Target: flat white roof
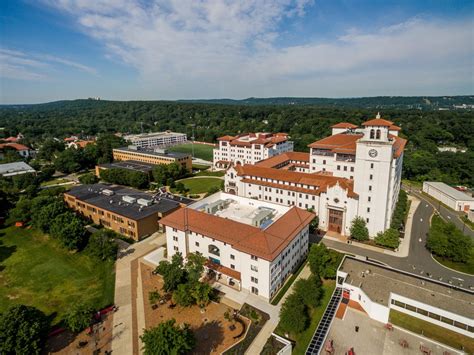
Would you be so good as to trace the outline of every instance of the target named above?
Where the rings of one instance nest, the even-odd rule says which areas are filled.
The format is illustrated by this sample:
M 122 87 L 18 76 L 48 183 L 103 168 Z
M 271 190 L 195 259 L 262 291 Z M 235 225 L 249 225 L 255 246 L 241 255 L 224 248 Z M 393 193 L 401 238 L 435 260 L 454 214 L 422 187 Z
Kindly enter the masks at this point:
M 156 137 L 157 138 L 169 136 L 186 136 L 186 134 L 182 133 L 167 131 L 163 132 L 155 132 L 139 134 L 126 135 L 124 138 L 127 139 L 147 139 Z
M 23 173 L 35 172 L 35 170 L 30 166 L 24 162 L 14 162 L 12 163 L 0 164 L 0 175 L 5 175 Z
M 438 190 L 446 195 L 451 198 L 458 201 L 474 201 L 474 197 L 470 196 L 469 195 L 450 186 L 442 182 L 428 182 L 426 181 L 422 184 L 426 185 L 425 184 Z
M 190 208 L 201 211 L 206 212 L 206 209 L 218 205 L 211 214 L 223 218 L 232 220 L 249 225 L 254 225 L 253 223 L 256 219 L 268 217 L 266 222 L 259 227 L 263 228 L 267 228 L 283 215 L 289 211 L 290 207 L 239 196 L 222 192 L 218 192 L 188 206 Z

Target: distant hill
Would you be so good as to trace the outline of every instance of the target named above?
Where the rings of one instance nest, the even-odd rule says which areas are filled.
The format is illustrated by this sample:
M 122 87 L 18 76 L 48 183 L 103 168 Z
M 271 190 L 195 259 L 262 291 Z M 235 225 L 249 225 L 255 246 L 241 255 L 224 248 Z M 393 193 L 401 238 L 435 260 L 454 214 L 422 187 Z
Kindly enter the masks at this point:
M 467 95 L 465 96 L 388 96 L 370 97 L 348 98 L 313 98 L 297 97 L 249 98 L 240 100 L 228 99 L 208 99 L 186 100 L 177 100 L 179 102 L 215 104 L 236 105 L 291 105 L 337 107 L 370 108 L 375 108 L 379 109 L 390 108 L 417 109 L 455 109 L 455 106 L 467 105 L 470 109 L 474 108 L 474 95 Z

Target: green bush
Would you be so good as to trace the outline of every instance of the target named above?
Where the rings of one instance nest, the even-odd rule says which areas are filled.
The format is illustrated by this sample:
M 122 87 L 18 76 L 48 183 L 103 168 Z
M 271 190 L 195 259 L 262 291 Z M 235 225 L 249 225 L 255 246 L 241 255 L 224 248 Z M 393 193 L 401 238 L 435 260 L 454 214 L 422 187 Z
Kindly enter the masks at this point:
M 93 184 L 97 183 L 99 179 L 97 178 L 95 174 L 91 173 L 87 173 L 82 175 L 78 178 L 81 184 Z
M 93 310 L 90 306 L 83 304 L 77 304 L 66 314 L 65 321 L 67 328 L 73 332 L 76 333 L 80 332 L 86 328 L 91 325 Z
M 312 244 L 310 250 L 308 257 L 308 261 L 311 271 L 314 275 L 318 275 L 325 279 L 335 279 L 338 267 L 342 259 L 343 255 L 337 251 L 327 248 L 324 244 L 320 243 L 321 244 Z
M 88 254 L 100 260 L 115 260 L 117 256 L 118 246 L 114 239 L 118 237 L 118 234 L 110 230 L 102 229 L 97 232 L 92 234 L 89 238 L 86 249 L 85 249 Z
M 398 231 L 392 228 L 388 228 L 385 232 L 379 232 L 375 238 L 374 240 L 376 244 L 382 246 L 394 249 L 398 248 L 399 244 L 400 244 L 399 233 Z
M 363 218 L 358 216 L 359 217 L 355 217 L 351 224 L 350 231 L 351 238 L 360 241 L 368 240 L 369 238 L 369 234 L 368 230 L 366 226 L 366 222 Z
M 397 230 L 404 226 L 405 222 L 405 217 L 408 211 L 407 212 L 408 206 L 408 201 L 407 194 L 404 190 L 400 190 L 399 195 L 399 197 L 393 214 L 390 228 Z

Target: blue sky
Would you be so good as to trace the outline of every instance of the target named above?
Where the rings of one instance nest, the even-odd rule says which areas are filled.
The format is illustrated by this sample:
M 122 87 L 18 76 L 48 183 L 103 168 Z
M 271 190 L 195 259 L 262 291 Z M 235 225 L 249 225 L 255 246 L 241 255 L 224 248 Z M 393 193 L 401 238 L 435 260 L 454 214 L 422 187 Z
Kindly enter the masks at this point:
M 226 0 L 23 0 L 2 0 L 0 4 L 0 103 L 31 103 L 100 96 L 105 99 L 130 100 L 136 99 L 233 98 L 282 96 L 343 97 L 389 95 L 449 95 L 474 94 L 474 2 L 461 0 L 425 1 L 273 0 Z

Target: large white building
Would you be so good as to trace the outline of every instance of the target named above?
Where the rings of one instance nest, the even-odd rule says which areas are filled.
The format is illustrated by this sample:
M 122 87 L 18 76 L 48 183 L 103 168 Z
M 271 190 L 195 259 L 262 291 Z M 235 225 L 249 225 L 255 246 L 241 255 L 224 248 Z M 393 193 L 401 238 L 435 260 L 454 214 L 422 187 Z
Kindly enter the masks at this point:
M 348 235 L 352 220 L 359 215 L 366 220 L 369 233 L 372 237 L 389 228 L 392 215 L 397 201 L 400 187 L 404 148 L 407 140 L 398 137 L 399 127 L 394 126 L 392 122 L 382 119 L 378 115 L 376 119 L 364 122 L 362 129 L 348 123 L 343 123 L 333 126 L 332 135 L 309 145 L 311 152 L 304 157 L 305 152 L 292 156 L 288 153 L 251 165 L 234 165 L 227 170 L 225 178 L 225 190 L 236 195 L 265 200 L 284 205 L 292 205 L 302 208 L 312 208 L 319 217 L 321 229 Z
M 134 145 L 140 148 L 164 148 L 179 144 L 187 143 L 187 135 L 183 133 L 172 132 L 170 131 L 166 131 L 164 132 L 157 132 L 140 134 L 132 135 L 128 135 L 124 136 L 124 139 L 130 142 Z
M 384 323 L 388 323 L 391 310 L 397 311 L 467 336 L 474 338 L 474 309 L 473 304 L 474 292 L 459 288 L 427 278 L 387 267 L 376 263 L 356 259 L 346 256 L 337 272 L 337 286 L 342 287 L 343 298 L 357 302 L 371 318 Z
M 431 196 L 456 211 L 460 211 L 468 213 L 469 211 L 474 209 L 474 197 L 456 189 L 442 182 L 429 182 L 425 181 L 423 184 L 423 192 Z
M 231 163 L 238 164 L 254 164 L 259 161 L 263 160 L 282 153 L 293 151 L 293 142 L 289 140 L 287 133 L 250 133 L 233 136 L 225 136 L 218 138 L 219 146 L 213 150 L 213 163 L 215 168 L 227 168 Z
M 314 219 L 314 214 L 302 209 L 237 196 L 219 192 L 184 208 L 180 209 L 161 219 L 160 223 L 165 226 L 168 258 L 179 252 L 185 257 L 190 253 L 199 252 L 207 258 L 206 269 L 209 273 L 213 273 L 218 281 L 239 290 L 244 289 L 268 300 L 277 292 L 287 278 L 303 260 L 308 252 L 309 240 L 309 223 Z

